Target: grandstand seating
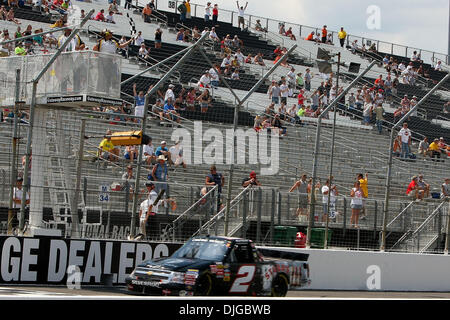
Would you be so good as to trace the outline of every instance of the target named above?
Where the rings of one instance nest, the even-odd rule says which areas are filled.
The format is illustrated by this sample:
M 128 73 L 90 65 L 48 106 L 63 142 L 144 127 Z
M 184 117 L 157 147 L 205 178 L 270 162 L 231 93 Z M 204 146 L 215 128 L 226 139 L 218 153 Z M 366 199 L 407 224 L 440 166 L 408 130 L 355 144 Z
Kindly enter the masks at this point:
M 355 129 L 352 125 L 360 121 L 352 121 L 350 116 L 361 117 L 361 112 L 349 111 L 341 105 L 343 113 L 340 117 L 349 123 L 337 126 L 334 173 L 336 183 L 342 194 L 347 196 L 357 173 L 369 171 L 369 190 L 372 201 L 368 201 L 368 212 L 378 212 L 378 217 L 370 214 L 362 228 L 380 230 L 382 223 L 382 203 L 384 199 L 387 152 L 389 148 L 389 138 L 385 135 L 378 135 L 371 127 Z M 280 171 L 278 175 L 261 177 L 264 186 L 271 187 L 286 192 L 300 174 L 311 173 L 316 125 L 313 119 L 305 120 L 303 126 L 288 124 L 288 134 L 280 142 Z M 392 203 L 389 219 L 397 214 L 408 201 L 405 195 L 405 190 L 411 176 L 422 173 L 435 190 L 441 183 L 449 161 L 441 163 L 418 161 L 408 163 L 394 158 L 391 197 L 396 199 Z M 234 107 L 222 84 L 214 97 L 213 106 L 207 113 L 201 113 L 197 105 L 196 111 L 181 111 L 182 125 L 191 130 L 193 120 L 202 120 L 204 129 L 218 128 L 222 131 L 228 129 L 233 121 Z M 198 187 L 203 184 L 208 165 L 189 165 L 187 171 L 179 170 L 170 173 L 171 195 L 178 200 L 179 206 L 174 215 L 179 215 L 198 198 Z M 424 136 L 431 138 L 442 136 L 450 142 L 450 131 L 430 121 L 439 115 L 445 101 L 435 93 L 420 110 L 426 112 L 426 119 L 412 116 L 410 127 L 417 138 Z M 216 33 L 221 37 L 227 34 L 236 35 L 244 42 L 243 54 L 262 52 L 267 63 L 273 62 L 272 53 L 276 46 L 248 31 L 242 31 L 228 23 L 221 21 Z M 158 62 L 185 48 L 186 44 L 178 43 L 172 39 L 174 35 L 167 30 L 161 49 L 154 49 L 149 34 L 157 25 L 137 21 L 138 29 L 144 30 L 145 44 L 151 48 L 151 57 Z M 197 51 L 181 66 L 175 92 L 196 82 L 203 72 L 210 67 Z M 325 120 L 320 143 L 321 151 L 319 158 L 318 175 L 323 182 L 328 175 L 330 167 L 329 160 L 331 141 L 331 120 Z M 96 186 L 107 176 L 112 181 L 120 180 L 124 166 L 104 168 L 85 160 L 83 172 Z M 9 171 L 11 161 L 9 148 L 11 136 L 11 126 L 3 122 L 0 127 L 0 162 L 2 170 Z M 255 66 L 246 66 L 240 76 L 241 80 L 229 83 L 239 94 L 248 91 L 258 80 L 260 76 Z M 87 129 L 90 136 L 102 136 L 109 127 L 118 131 L 139 127 L 135 124 L 112 124 L 108 121 L 100 118 L 98 122 L 90 121 Z M 146 132 L 152 137 L 155 146 L 162 140 L 170 141 L 170 132 L 159 126 L 159 121 L 150 119 Z M 255 115 L 261 113 L 260 107 L 239 112 L 239 127 L 247 129 L 252 128 Z M 239 181 L 255 167 L 248 165 L 235 167 L 232 196 L 236 196 L 241 189 Z M 16 10 L 16 18 L 50 24 L 50 19 L 28 9 Z M 299 71 L 311 67 L 317 75 L 319 70 L 305 56 L 295 55 L 287 61 Z M 398 89 L 398 98 L 404 94 L 415 95 L 420 99 L 427 93 L 426 88 L 401 84 Z M 289 221 L 292 225 L 305 226 L 305 222 L 299 222 L 293 219 L 293 211 L 297 203 L 292 199 L 282 204 L 283 215 L 292 217 Z M 135 79 L 139 90 L 144 90 L 158 81 L 158 77 L 146 74 Z M 268 102 L 267 95 L 268 81 L 255 92 L 255 101 Z M 133 73 L 133 63 L 125 58 L 122 81 L 128 79 Z M 178 15 L 166 12 L 169 28 L 178 28 Z M 122 86 L 123 99 L 132 103 L 128 95 L 132 95 L 132 82 Z M 201 31 L 205 26 L 205 22 L 197 17 L 186 23 L 188 27 L 197 26 Z M 431 201 L 417 206 L 417 212 L 422 215 L 435 204 Z M 110 26 L 118 29 L 114 32 L 116 37 L 124 36 L 129 37 L 126 31 L 128 26 Z M 90 45 L 94 44 L 96 32 L 93 28 L 88 30 L 86 40 Z M 221 62 L 216 48 L 215 52 L 209 50 L 205 53 L 214 62 Z M 63 121 L 73 123 L 80 120 L 80 115 L 67 114 Z M 90 142 L 86 154 L 91 154 L 100 141 L 99 137 Z M 360 85 L 371 83 L 375 80 L 374 73 L 360 81 Z M 88 9 L 100 5 L 76 2 L 80 7 Z M 345 73 L 344 84 L 354 78 L 355 74 Z M 432 80 L 442 79 L 442 73 L 432 73 Z M 351 55 L 346 55 L 346 62 L 361 58 Z M 226 173 L 227 165 L 218 165 L 219 171 Z M 91 21 L 87 25 L 99 28 L 100 23 Z M 392 113 L 387 112 L 386 120 L 393 122 Z M 25 137 L 27 127 L 22 125 L 21 136 Z M 20 143 L 19 154 L 24 154 L 24 145 Z M 145 180 L 148 173 L 145 169 L 140 178 Z M 50 202 L 50 187 L 46 194 L 46 200 Z M 95 202 L 95 194 L 91 194 L 89 202 Z M 75 168 L 71 168 L 70 176 L 75 177 Z M 270 219 L 270 212 L 265 212 L 264 219 Z M 196 193 L 196 197 L 186 196 L 190 192 Z M 295 99 L 290 98 L 288 105 L 295 103 Z M 275 72 L 278 77 L 286 70 Z M 171 66 L 177 61 L 173 60 L 166 66 Z M 73 142 L 76 146 L 77 137 L 73 136 Z M 341 227 L 343 221 L 333 226 Z M 314 85 L 321 79 L 316 77 Z M 126 18 L 122 16 L 120 21 L 124 22 Z M 165 91 L 167 83 L 160 90 Z M 321 213 L 321 206 L 316 208 Z M 297 42 L 303 44 L 304 39 Z

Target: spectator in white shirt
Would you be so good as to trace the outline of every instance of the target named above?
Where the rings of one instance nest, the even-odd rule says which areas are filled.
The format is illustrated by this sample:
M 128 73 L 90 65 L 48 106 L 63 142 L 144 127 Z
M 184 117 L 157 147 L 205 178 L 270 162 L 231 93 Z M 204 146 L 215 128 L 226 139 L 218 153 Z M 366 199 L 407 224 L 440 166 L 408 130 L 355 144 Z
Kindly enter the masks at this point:
M 205 22 L 208 22 L 210 20 L 211 14 L 211 8 L 212 10 L 211 2 L 208 2 L 205 8 Z
M 144 42 L 144 38 L 142 37 L 142 33 L 143 32 L 139 31 L 135 39 L 134 44 L 134 45 L 138 46 L 142 46 L 140 45 Z
M 209 38 L 214 41 L 219 42 L 220 42 L 220 38 L 217 35 L 215 31 L 215 27 L 212 27 L 209 35 Z
M 280 89 L 281 103 L 287 104 L 287 98 L 289 95 L 289 89 L 288 85 L 287 85 L 285 80 L 283 80 L 280 86 Z
M 442 71 L 442 65 L 440 59 L 436 64 L 434 68 L 436 72 L 437 71 Z
M 244 63 L 245 57 L 242 53 L 240 49 L 237 49 L 236 53 L 235 54 L 235 59 L 236 57 L 240 65 L 243 65 Z
M 229 74 L 230 73 L 231 65 L 231 57 L 232 56 L 228 55 L 223 59 L 221 66 L 221 68 L 225 74 Z
M 106 17 L 106 21 L 107 23 L 111 23 L 115 24 L 114 17 L 113 19 L 114 12 L 112 11 L 110 11 L 108 15 Z
M 209 71 L 211 82 L 211 86 L 217 88 L 219 85 L 219 80 L 220 80 L 218 68 L 217 64 L 214 64 L 213 67 L 210 68 Z
M 399 139 L 401 143 L 401 156 L 402 158 L 406 158 L 408 157 L 410 153 L 411 137 L 411 132 L 409 128 L 408 130 L 408 125 L 405 121 L 405 123 L 403 123 L 403 128 L 399 131 L 398 136 Z
M 238 15 L 238 25 L 239 29 L 242 23 L 242 29 L 246 28 L 245 27 L 244 15 L 245 13 L 246 8 L 247 8 L 248 3 L 247 1 L 245 7 L 241 6 L 240 8 L 239 5 L 238 1 L 236 1 L 237 7 L 239 12 Z
M 210 88 L 210 84 L 211 80 L 209 70 L 207 70 L 201 77 L 197 85 L 203 88 Z
M 171 83 L 168 87 L 168 88 L 165 94 L 164 101 L 167 102 L 169 98 L 171 98 L 173 102 L 174 101 L 176 100 L 175 97 L 173 90 L 174 87 L 176 87 L 172 84 Z

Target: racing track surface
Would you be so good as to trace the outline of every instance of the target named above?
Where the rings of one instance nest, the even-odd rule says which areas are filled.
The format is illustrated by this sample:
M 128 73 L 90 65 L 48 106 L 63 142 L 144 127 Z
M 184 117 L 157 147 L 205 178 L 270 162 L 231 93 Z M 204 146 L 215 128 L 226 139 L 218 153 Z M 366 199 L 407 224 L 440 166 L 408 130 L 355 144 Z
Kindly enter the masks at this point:
M 101 299 L 107 298 L 118 299 L 141 299 L 145 296 L 133 295 L 128 293 L 125 287 L 83 287 L 80 289 L 71 289 L 61 286 L 42 287 L 44 286 L 0 286 L 0 300 L 5 299 L 18 299 L 37 298 L 50 299 L 54 298 L 58 299 L 62 298 Z M 289 291 L 287 297 L 293 299 L 386 299 L 450 299 L 450 292 L 379 292 L 357 291 L 318 291 L 305 290 L 301 291 Z M 152 297 L 145 297 L 145 299 L 152 299 Z

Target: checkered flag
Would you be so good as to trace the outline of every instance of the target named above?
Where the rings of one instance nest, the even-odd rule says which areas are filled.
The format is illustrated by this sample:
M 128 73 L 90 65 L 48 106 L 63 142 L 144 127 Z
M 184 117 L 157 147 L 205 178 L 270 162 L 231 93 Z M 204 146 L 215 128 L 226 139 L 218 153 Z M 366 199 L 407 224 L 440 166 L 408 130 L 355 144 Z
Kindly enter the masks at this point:
M 126 14 L 129 21 L 130 27 L 130 32 L 131 36 L 134 36 L 136 33 L 135 23 L 132 17 L 131 18 L 128 12 L 126 13 L 128 14 Z

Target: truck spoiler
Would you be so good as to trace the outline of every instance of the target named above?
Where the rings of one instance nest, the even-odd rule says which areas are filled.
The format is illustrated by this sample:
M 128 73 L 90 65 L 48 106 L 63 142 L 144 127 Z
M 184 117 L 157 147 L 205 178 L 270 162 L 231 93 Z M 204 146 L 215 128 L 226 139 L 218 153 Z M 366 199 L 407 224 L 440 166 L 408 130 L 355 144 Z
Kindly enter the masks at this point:
M 296 252 L 292 251 L 288 251 L 272 249 L 262 248 L 257 248 L 258 251 L 265 257 L 282 259 L 287 260 L 303 261 L 304 262 L 308 261 L 309 255 L 310 254 Z

